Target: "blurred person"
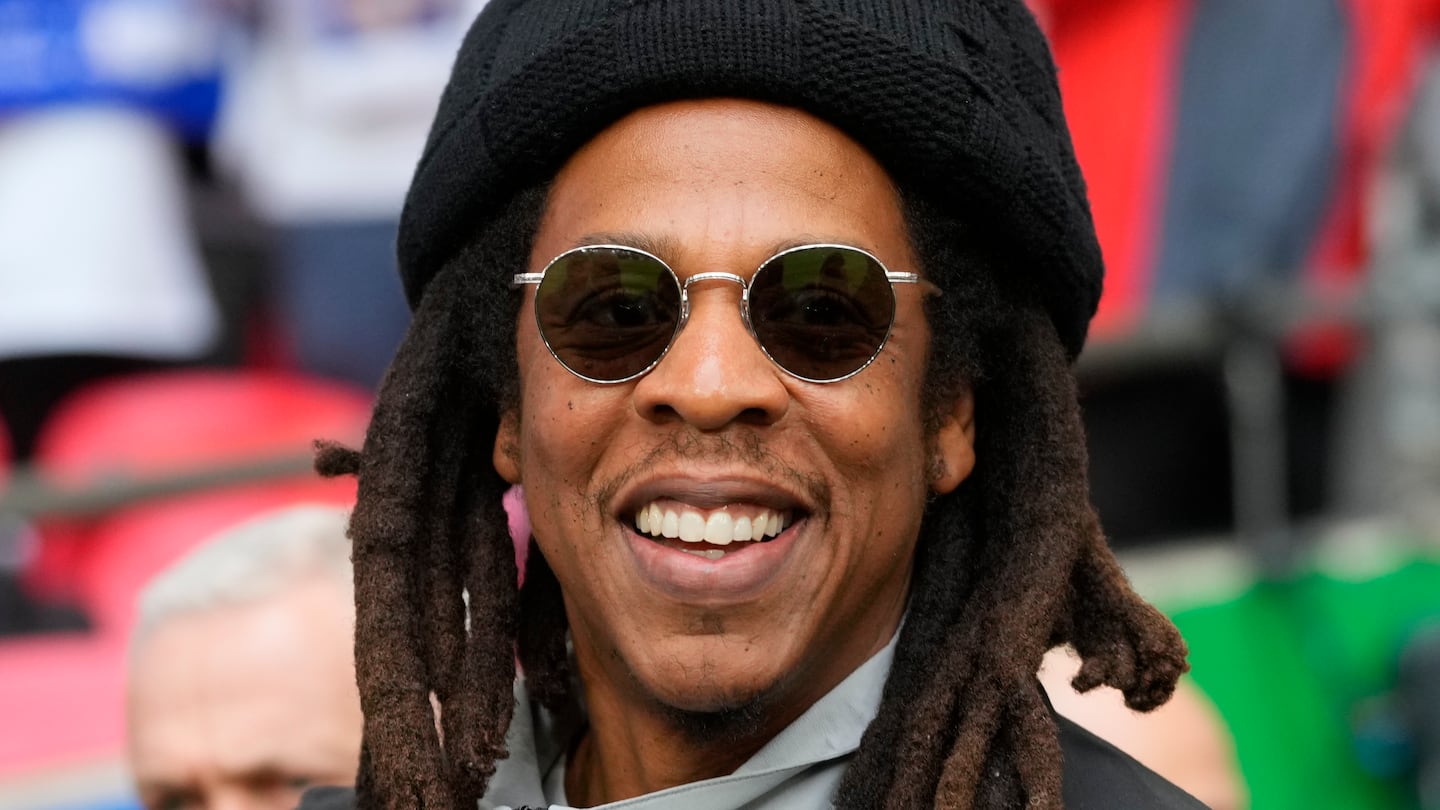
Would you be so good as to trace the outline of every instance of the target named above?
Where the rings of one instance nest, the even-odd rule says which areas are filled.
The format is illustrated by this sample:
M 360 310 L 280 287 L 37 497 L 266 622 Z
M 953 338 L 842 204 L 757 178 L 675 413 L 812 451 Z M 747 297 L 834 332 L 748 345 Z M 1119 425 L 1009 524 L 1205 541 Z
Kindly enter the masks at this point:
M 216 103 L 218 46 L 214 17 L 179 0 L 0 0 L 0 420 L 8 426 L 17 460 L 27 460 L 47 413 L 60 398 L 90 380 L 157 364 L 197 359 L 209 350 L 219 331 L 219 318 L 187 216 L 182 142 L 199 143 L 208 131 Z
M 138 621 L 131 644 L 127 689 L 128 755 L 138 794 L 148 810 L 288 810 L 309 785 L 351 785 L 359 755 L 362 718 L 355 684 L 351 642 L 354 625 L 349 543 L 344 534 L 348 510 L 331 506 L 300 505 L 269 512 L 218 534 L 156 577 L 140 596 Z
M 395 271 L 394 238 L 401 203 L 462 32 L 479 5 L 473 0 L 204 0 L 226 11 L 237 35 L 227 63 L 227 93 L 215 146 L 220 168 L 236 180 L 249 207 L 275 231 L 275 268 L 269 283 L 283 351 L 304 370 L 372 387 L 377 383 L 410 318 Z

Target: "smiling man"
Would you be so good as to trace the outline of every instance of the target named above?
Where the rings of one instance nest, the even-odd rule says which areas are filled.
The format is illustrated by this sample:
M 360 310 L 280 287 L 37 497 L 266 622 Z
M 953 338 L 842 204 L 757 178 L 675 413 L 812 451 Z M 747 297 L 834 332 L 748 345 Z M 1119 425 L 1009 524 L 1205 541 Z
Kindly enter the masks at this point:
M 1099 294 L 1101 263 L 1044 41 L 1019 0 L 709 0 L 518 0 L 490 3 L 465 41 L 409 196 L 398 249 L 416 320 L 386 379 L 363 451 L 324 449 L 320 469 L 360 474 L 360 498 L 351 526 L 356 561 L 357 671 L 367 725 L 357 793 L 311 793 L 309 804 L 377 808 L 623 807 L 1195 807 L 1193 800 L 1051 711 L 1034 675 L 1047 648 L 1069 642 L 1085 660 L 1076 686 L 1115 685 L 1137 709 L 1162 704 L 1184 668 L 1184 647 L 1171 625 L 1129 590 L 1087 501 L 1083 439 L 1070 369 Z M 521 590 L 500 496 L 521 483 L 534 532 Z

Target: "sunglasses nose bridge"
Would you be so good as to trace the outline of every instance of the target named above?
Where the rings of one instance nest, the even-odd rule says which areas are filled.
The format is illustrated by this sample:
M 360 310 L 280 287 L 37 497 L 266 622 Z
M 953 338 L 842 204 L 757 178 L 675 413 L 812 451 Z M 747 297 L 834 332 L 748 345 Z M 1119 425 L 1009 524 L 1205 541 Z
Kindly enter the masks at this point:
M 723 281 L 738 284 L 741 289 L 741 308 L 743 313 L 748 299 L 749 285 L 745 279 L 738 275 L 722 271 L 707 271 L 692 275 L 684 280 L 681 286 L 682 309 L 680 327 L 684 325 L 688 318 L 690 308 L 689 299 L 689 290 L 692 285 L 702 282 L 717 281 Z
M 748 282 L 742 277 L 732 273 L 720 271 L 708 271 L 695 274 L 687 278 L 683 283 L 682 288 L 686 293 L 693 284 L 706 281 L 727 281 L 739 284 L 743 291 L 748 290 Z

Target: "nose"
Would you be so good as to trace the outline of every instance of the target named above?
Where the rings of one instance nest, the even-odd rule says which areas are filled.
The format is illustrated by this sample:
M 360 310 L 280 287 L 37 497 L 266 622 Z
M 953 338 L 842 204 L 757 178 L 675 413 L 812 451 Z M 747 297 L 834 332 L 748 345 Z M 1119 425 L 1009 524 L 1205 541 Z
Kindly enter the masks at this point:
M 634 390 L 634 405 L 641 415 L 652 421 L 679 420 L 705 431 L 719 430 L 734 422 L 761 425 L 776 423 L 787 410 L 791 397 L 782 371 L 769 360 L 746 328 L 739 311 L 739 288 L 730 279 L 704 281 L 688 289 L 689 315 L 685 325 L 658 365 L 638 381 Z

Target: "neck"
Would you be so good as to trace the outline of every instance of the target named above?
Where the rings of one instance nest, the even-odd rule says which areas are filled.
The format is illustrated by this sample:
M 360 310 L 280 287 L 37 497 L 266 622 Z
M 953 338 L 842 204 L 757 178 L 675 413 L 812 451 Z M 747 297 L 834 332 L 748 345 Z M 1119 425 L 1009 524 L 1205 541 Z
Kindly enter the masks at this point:
M 740 677 L 728 690 L 719 688 L 713 678 L 706 680 L 707 663 L 719 667 L 723 650 L 708 650 L 709 657 L 697 656 L 698 663 L 674 675 L 686 684 L 684 691 L 649 688 L 612 648 L 596 647 L 586 635 L 572 633 L 574 661 L 589 723 L 567 762 L 565 788 L 570 804 L 582 807 L 614 802 L 731 774 L 859 667 L 864 665 L 893 638 L 900 616 L 898 609 L 894 620 L 867 633 L 854 630 L 817 642 L 833 655 L 813 658 L 770 679 L 747 678 L 741 669 L 729 672 Z M 688 711 L 676 704 L 695 701 L 709 694 L 725 711 Z M 732 687 L 736 682 L 750 685 L 746 692 Z
M 587 691 L 590 724 L 571 755 L 566 771 L 566 794 L 571 805 L 586 807 L 627 799 L 677 786 L 733 773 L 790 722 L 796 718 L 749 708 L 725 713 L 688 715 L 663 709 L 637 710 L 633 705 L 617 706 Z

